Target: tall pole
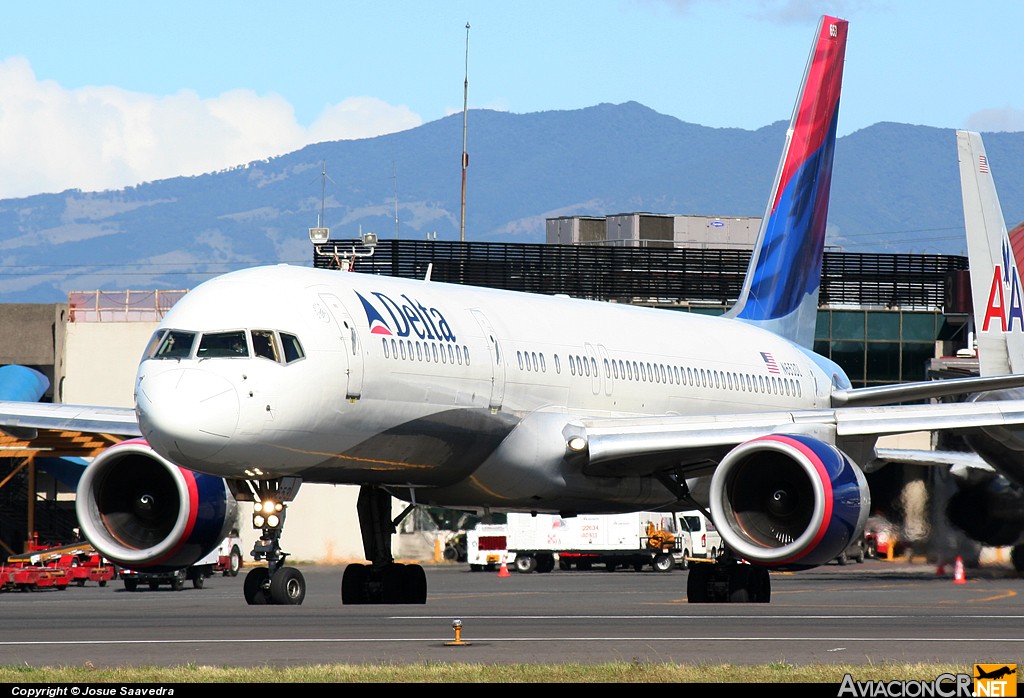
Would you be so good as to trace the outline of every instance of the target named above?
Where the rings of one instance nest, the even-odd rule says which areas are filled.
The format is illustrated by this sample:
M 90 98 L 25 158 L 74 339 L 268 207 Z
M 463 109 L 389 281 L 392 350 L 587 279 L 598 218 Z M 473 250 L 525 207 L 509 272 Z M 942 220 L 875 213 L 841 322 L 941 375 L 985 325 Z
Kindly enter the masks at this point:
M 465 217 L 466 195 L 466 172 L 468 165 L 468 155 L 466 146 L 467 130 L 468 92 L 468 59 L 469 37 L 470 23 L 466 22 L 466 46 L 465 69 L 464 94 L 463 135 L 462 172 L 461 220 L 460 227 L 460 241 L 465 243 Z
M 395 236 L 396 240 L 399 239 L 399 212 L 398 205 L 397 182 L 397 172 L 395 164 L 393 160 L 393 178 L 395 197 Z

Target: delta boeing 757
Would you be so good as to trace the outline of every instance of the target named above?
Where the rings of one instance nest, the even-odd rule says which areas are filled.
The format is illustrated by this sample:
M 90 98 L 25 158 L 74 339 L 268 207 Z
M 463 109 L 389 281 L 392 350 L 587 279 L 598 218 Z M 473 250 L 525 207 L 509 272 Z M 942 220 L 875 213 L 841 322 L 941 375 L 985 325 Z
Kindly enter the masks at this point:
M 999 376 L 855 389 L 841 368 L 812 349 L 848 22 L 826 15 L 817 30 L 744 288 L 736 306 L 724 317 L 285 265 L 252 268 L 211 279 L 185 295 L 164 317 L 138 365 L 135 411 L 0 402 L 0 425 L 25 429 L 62 427 L 134 436 L 94 458 L 79 483 L 76 508 L 82 533 L 105 557 L 133 569 L 183 567 L 198 559 L 222 539 L 240 501 L 251 507 L 261 536 L 252 553 L 261 563 L 246 576 L 243 595 L 249 604 L 300 604 L 307 590 L 302 572 L 288 564 L 280 541 L 288 505 L 303 482 L 359 485 L 358 517 L 367 563 L 347 565 L 341 581 L 342 603 L 425 603 L 427 579 L 420 565 L 396 563 L 391 551 L 392 497 L 410 503 L 487 513 L 521 511 L 572 514 L 701 508 L 711 514 L 728 551 L 715 565 L 697 565 L 687 574 L 689 601 L 770 601 L 769 569 L 799 570 L 827 563 L 861 534 L 871 500 L 861 465 L 875 462 L 875 438 L 884 434 L 1024 421 L 1024 402 L 897 405 L 940 395 L 1022 385 L 1024 378 Z

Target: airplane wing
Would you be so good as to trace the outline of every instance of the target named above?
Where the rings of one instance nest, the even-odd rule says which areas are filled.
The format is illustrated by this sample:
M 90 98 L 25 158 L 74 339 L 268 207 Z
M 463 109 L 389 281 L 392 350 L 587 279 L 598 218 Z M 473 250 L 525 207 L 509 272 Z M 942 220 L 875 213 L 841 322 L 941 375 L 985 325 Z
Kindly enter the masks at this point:
M 0 401 L 0 424 L 4 430 L 19 433 L 42 429 L 51 430 L 71 430 L 89 433 L 108 434 L 127 437 L 137 437 L 141 435 L 134 408 L 105 407 L 14 401 Z
M 995 469 L 974 452 L 966 451 L 911 449 L 885 448 L 876 448 L 875 452 L 879 465 L 865 464 L 864 469 L 866 473 L 888 464 L 919 465 L 934 467 L 947 467 L 954 476 L 962 476 L 973 470 L 989 473 L 997 473 Z
M 901 402 L 973 394 L 988 391 L 1024 387 L 1024 373 L 975 377 L 953 378 L 840 390 L 834 390 L 831 395 L 832 407 L 850 406 L 891 405 Z
M 586 453 L 585 473 L 602 476 L 617 476 L 647 474 L 670 465 L 691 464 L 695 469 L 740 444 L 770 434 L 811 434 L 826 431 L 834 433 L 838 447 L 842 449 L 843 439 L 943 429 L 963 429 L 1024 421 L 1024 399 L 974 403 L 953 403 L 790 411 L 741 414 L 580 419 L 581 432 L 568 440 L 568 449 Z

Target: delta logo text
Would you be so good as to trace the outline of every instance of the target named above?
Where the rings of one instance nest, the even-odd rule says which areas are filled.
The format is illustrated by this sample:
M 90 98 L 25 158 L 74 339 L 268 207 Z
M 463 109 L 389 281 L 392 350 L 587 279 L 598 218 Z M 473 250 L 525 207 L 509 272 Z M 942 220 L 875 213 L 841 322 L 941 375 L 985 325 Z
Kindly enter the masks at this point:
M 403 294 L 396 300 L 381 292 L 370 292 L 378 303 L 372 303 L 359 292 L 355 292 L 361 303 L 368 321 L 371 334 L 406 338 L 412 336 L 422 339 L 455 342 L 456 336 L 442 313 L 437 308 L 428 306 Z M 383 307 L 383 313 L 378 309 Z
M 1005 239 L 1002 246 L 1002 264 L 995 265 L 985 310 L 982 331 L 987 333 L 993 320 L 997 321 L 999 330 L 1003 332 L 1013 332 L 1015 323 L 1018 330 L 1024 331 L 1024 311 L 1020 280 L 1010 244 Z
M 1017 664 L 975 664 L 973 674 L 941 674 L 932 681 L 915 680 L 871 681 L 855 681 L 850 674 L 845 674 L 836 696 L 902 698 L 970 698 L 1017 697 Z

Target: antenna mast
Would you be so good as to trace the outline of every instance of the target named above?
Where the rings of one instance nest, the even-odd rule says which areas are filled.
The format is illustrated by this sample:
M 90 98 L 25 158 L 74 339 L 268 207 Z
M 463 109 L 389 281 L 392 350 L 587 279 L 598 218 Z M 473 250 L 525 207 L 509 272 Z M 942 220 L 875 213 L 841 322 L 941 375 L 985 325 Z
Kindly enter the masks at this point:
M 395 207 L 395 236 L 396 240 L 399 239 L 399 211 L 398 204 L 397 181 L 397 172 L 395 163 L 393 160 L 393 179 L 395 199 L 394 203 Z
M 322 182 L 322 187 L 321 208 L 320 217 L 318 222 L 320 226 L 324 227 L 325 201 L 325 191 L 327 175 L 326 174 L 326 159 L 322 163 L 322 174 L 321 178 Z
M 464 92 L 463 137 L 462 170 L 462 188 L 461 209 L 460 240 L 465 243 L 465 216 L 466 194 L 466 172 L 468 165 L 468 155 L 466 147 L 466 136 L 467 130 L 466 121 L 468 106 L 468 56 L 470 23 L 466 22 L 466 48 Z

